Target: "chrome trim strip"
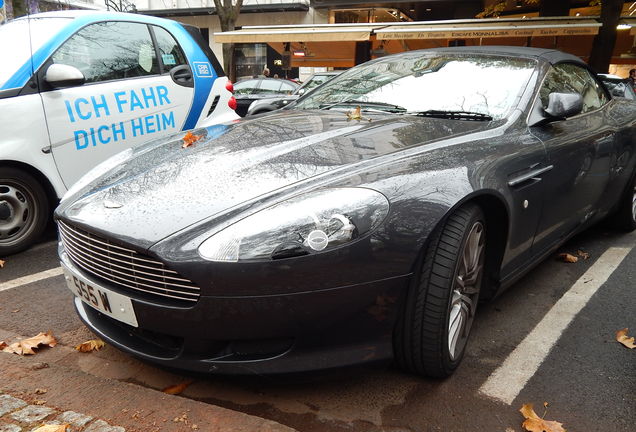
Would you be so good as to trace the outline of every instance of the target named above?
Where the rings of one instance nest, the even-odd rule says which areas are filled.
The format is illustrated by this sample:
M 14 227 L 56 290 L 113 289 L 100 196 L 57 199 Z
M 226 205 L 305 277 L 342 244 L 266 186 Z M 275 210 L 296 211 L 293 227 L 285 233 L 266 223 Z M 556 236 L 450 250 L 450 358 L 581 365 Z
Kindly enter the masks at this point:
M 524 182 L 532 179 L 544 173 L 553 169 L 555 167 L 552 165 L 534 170 L 519 176 L 509 181 L 508 182 L 508 186 L 513 187 L 520 184 Z

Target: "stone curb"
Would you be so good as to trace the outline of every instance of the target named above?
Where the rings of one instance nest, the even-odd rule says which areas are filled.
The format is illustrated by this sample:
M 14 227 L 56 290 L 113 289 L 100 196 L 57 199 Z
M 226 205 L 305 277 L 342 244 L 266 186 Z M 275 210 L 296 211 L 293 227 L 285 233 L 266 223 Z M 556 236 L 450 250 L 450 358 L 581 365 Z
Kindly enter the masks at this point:
M 54 363 L 44 363 L 35 356 L 24 357 L 0 352 L 0 368 L 2 372 L 0 410 L 0 432 L 31 432 L 45 420 L 48 424 L 68 418 L 78 421 L 90 418 L 81 425 L 73 425 L 71 432 L 189 432 L 195 431 L 216 432 L 296 432 L 294 429 L 269 420 L 208 404 L 164 393 L 136 385 L 98 377 Z M 29 422 L 29 412 L 39 420 Z M 27 407 L 31 407 L 27 411 L 15 416 Z M 42 388 L 47 392 L 42 394 Z

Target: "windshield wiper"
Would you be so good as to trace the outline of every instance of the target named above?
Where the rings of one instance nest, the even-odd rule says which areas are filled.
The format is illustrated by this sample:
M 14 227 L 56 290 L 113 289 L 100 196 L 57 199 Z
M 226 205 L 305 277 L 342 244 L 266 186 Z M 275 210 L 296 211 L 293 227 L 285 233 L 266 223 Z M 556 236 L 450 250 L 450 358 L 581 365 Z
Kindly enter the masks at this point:
M 352 99 L 348 100 L 345 100 L 334 103 L 328 104 L 322 104 L 318 107 L 322 110 L 327 110 L 337 106 L 360 106 L 362 109 L 367 108 L 372 108 L 377 109 L 383 111 L 395 113 L 402 113 L 407 111 L 406 108 L 394 104 L 381 102 L 367 101 L 357 100 Z
M 493 117 L 487 114 L 479 113 L 480 112 L 460 111 L 432 110 L 426 110 L 428 111 L 414 112 L 408 112 L 406 113 L 418 116 L 448 119 L 470 120 L 475 121 L 489 121 L 493 120 Z

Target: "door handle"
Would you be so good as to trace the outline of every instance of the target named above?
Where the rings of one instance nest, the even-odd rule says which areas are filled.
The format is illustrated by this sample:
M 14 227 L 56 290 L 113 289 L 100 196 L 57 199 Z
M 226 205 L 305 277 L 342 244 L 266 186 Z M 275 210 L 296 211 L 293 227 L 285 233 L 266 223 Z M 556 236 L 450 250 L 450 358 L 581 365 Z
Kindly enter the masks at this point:
M 170 75 L 172 79 L 176 84 L 187 87 L 194 87 L 194 83 L 192 71 L 189 65 L 181 65 L 176 67 L 175 67 L 170 70 Z
M 540 175 L 553 169 L 554 168 L 553 164 L 545 167 L 541 168 L 534 169 L 530 171 L 513 178 L 508 181 L 508 186 L 513 187 L 517 186 L 527 181 L 532 180 L 539 181 L 541 180 Z

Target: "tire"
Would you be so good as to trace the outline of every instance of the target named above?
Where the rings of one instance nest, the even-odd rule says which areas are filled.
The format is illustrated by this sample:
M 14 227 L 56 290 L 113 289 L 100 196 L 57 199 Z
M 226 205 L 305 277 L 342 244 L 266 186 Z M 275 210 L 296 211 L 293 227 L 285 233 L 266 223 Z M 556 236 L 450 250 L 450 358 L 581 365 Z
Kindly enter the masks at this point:
M 621 198 L 618 211 L 616 212 L 611 220 L 613 225 L 619 229 L 628 232 L 634 231 L 636 228 L 636 175 L 634 175 L 631 180 L 627 189 Z
M 431 236 L 430 242 L 423 253 L 419 266 L 408 292 L 403 312 L 397 325 L 394 337 L 394 350 L 397 364 L 406 371 L 421 375 L 440 378 L 450 376 L 461 362 L 470 333 L 483 280 L 486 240 L 486 225 L 482 210 L 476 204 L 467 204 L 455 211 Z
M 31 245 L 40 237 L 47 225 L 49 218 L 49 203 L 45 192 L 41 184 L 31 175 L 21 170 L 11 167 L 0 167 L 0 256 L 7 256 L 22 251 Z

